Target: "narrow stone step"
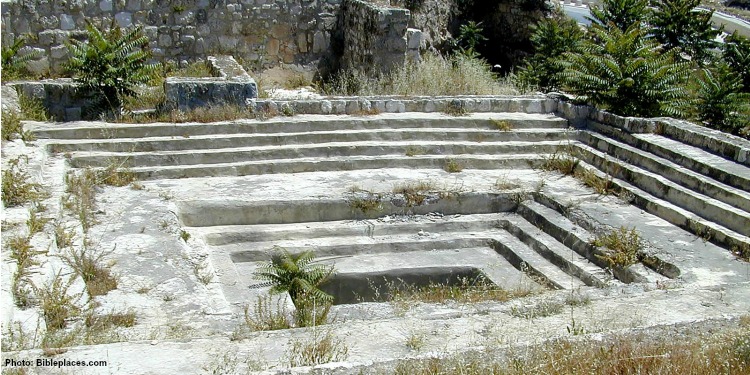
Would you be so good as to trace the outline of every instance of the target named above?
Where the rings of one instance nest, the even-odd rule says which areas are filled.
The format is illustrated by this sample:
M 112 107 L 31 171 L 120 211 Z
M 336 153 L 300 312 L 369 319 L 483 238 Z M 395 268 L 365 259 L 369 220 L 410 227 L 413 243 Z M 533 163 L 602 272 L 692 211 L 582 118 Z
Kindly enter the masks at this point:
M 474 113 L 467 116 L 452 117 L 437 113 L 416 113 L 384 114 L 366 117 L 319 115 L 308 115 L 289 117 L 278 117 L 263 121 L 246 119 L 227 122 L 205 123 L 166 123 L 132 124 L 85 122 L 55 123 L 54 125 L 40 122 L 28 122 L 27 128 L 39 139 L 99 139 L 200 136 L 218 134 L 289 133 L 299 132 L 376 129 L 422 128 L 457 128 L 496 129 L 492 120 L 507 121 L 513 129 L 554 128 L 568 128 L 568 121 L 552 114 L 501 113 Z
M 452 142 L 440 141 L 432 142 L 411 141 L 407 142 L 348 142 L 296 145 L 252 147 L 227 149 L 121 153 L 101 152 L 86 152 L 74 153 L 69 160 L 71 166 L 78 168 L 89 167 L 102 168 L 112 164 L 137 167 L 147 167 L 227 163 L 278 159 L 319 158 L 323 161 L 328 158 L 360 156 L 374 157 L 388 155 L 405 155 L 416 149 L 418 153 L 429 155 L 440 155 L 444 158 L 449 156 L 461 154 L 465 155 L 482 154 L 488 155 L 503 154 L 553 153 L 565 143 L 557 141 L 527 142 Z
M 665 159 L 591 132 L 580 132 L 579 139 L 583 142 L 621 160 L 652 172 L 699 193 L 746 211 L 750 213 L 750 193 L 717 181 L 705 175 L 694 172 L 682 166 Z
M 363 236 L 368 237 L 413 234 L 423 231 L 427 233 L 437 233 L 483 231 L 497 228 L 501 220 L 508 220 L 510 215 L 516 215 L 505 213 L 491 214 L 449 215 L 443 216 L 438 214 L 391 216 L 376 219 L 277 224 L 235 225 L 203 227 L 190 227 L 191 232 L 202 235 L 207 245 L 216 246 L 249 242 L 268 242 L 288 240 L 316 239 L 325 237 L 340 236 Z
M 630 134 L 613 127 L 602 125 L 595 122 L 590 122 L 589 127 L 596 131 L 642 150 L 653 154 L 671 161 L 697 173 L 703 174 L 723 183 L 745 191 L 750 191 L 750 169 L 746 166 L 704 150 L 661 135 L 644 133 L 640 134 Z
M 480 232 L 470 234 L 450 233 L 438 236 L 421 236 L 416 233 L 392 236 L 377 236 L 373 237 L 359 236 L 343 236 L 320 238 L 313 240 L 297 240 L 275 241 L 235 244 L 214 247 L 214 251 L 229 253 L 233 263 L 268 261 L 275 245 L 279 246 L 293 253 L 298 253 L 306 251 L 313 251 L 317 257 L 354 256 L 360 254 L 407 253 L 415 251 L 427 251 L 486 246 L 491 235 Z
M 709 221 L 715 222 L 746 236 L 750 234 L 750 213 L 737 208 L 720 201 L 693 191 L 668 180 L 661 176 L 641 168 L 612 158 L 605 154 L 590 147 L 579 144 L 574 144 L 585 161 L 608 173 L 617 178 L 626 180 L 651 194 L 669 201 Z
M 519 217 L 514 220 L 507 220 L 503 222 L 503 228 L 515 236 L 534 250 L 567 273 L 580 279 L 587 285 L 601 288 L 607 286 L 607 281 L 610 277 L 605 270 L 594 264 L 573 250 L 567 247 L 543 231 L 522 218 Z
M 491 245 L 495 250 L 509 261 L 514 267 L 542 280 L 542 284 L 547 284 L 556 289 L 573 289 L 586 286 L 581 280 L 568 274 L 555 265 L 504 229 L 495 234 Z
M 172 137 L 123 138 L 92 140 L 87 139 L 50 141 L 47 146 L 51 152 L 60 153 L 82 151 L 131 152 L 221 149 L 249 147 L 292 145 L 339 142 L 387 141 L 444 141 L 499 142 L 522 141 L 530 142 L 563 140 L 574 138 L 574 133 L 566 129 L 551 128 L 543 129 L 515 129 L 511 131 L 499 131 L 495 129 L 451 128 L 400 128 L 398 129 L 379 129 L 320 131 L 309 131 L 294 133 L 277 133 L 230 134 Z
M 350 157 L 281 159 L 243 162 L 207 164 L 148 167 L 136 167 L 131 169 L 139 180 L 226 176 L 238 176 L 283 173 L 290 173 L 324 171 L 339 171 L 365 169 L 394 168 L 433 169 L 443 169 L 446 164 L 446 155 L 437 156 L 431 155 L 409 157 L 392 155 L 379 157 L 354 156 Z M 544 162 L 544 155 L 524 153 L 518 154 L 484 155 L 454 155 L 449 157 L 464 168 L 471 169 L 532 168 L 540 167 Z

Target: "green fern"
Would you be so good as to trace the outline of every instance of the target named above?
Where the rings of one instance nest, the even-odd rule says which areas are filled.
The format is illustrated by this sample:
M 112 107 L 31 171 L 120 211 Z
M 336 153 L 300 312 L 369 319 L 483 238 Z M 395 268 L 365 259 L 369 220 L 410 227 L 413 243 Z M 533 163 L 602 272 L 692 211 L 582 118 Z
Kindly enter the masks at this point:
M 260 279 L 268 281 L 272 284 L 271 293 L 278 293 L 288 292 L 292 301 L 298 308 L 303 307 L 311 300 L 326 303 L 333 302 L 333 297 L 319 289 L 320 285 L 329 279 L 333 272 L 333 268 L 317 264 L 313 264 L 314 260 L 314 252 L 308 251 L 297 254 L 291 254 L 287 250 L 276 246 L 270 262 L 260 267 L 255 276 Z
M 565 52 L 559 63 L 564 70 L 560 75 L 567 91 L 576 95 L 580 100 L 625 116 L 643 116 L 647 117 L 664 116 L 682 117 L 687 94 L 684 84 L 688 73 L 688 63 L 675 61 L 674 52 L 661 53 L 661 47 L 654 41 L 646 37 L 640 26 L 634 25 L 624 32 L 611 24 L 608 28 L 598 25 L 592 25 L 589 30 L 592 35 L 591 39 L 581 43 L 579 52 Z
M 26 39 L 22 36 L 15 39 L 13 43 L 10 47 L 2 49 L 2 74 L 4 80 L 8 80 L 19 79 L 30 74 L 27 69 L 27 63 L 32 60 L 37 59 L 41 54 L 40 52 L 35 50 L 25 54 L 19 55 L 20 50 L 26 45 Z
M 75 80 L 81 84 L 81 88 L 92 101 L 86 109 L 86 117 L 93 117 L 108 111 L 116 115 L 122 112 L 122 102 L 124 97 L 135 95 L 134 87 L 149 81 L 158 70 L 160 64 L 147 64 L 151 56 L 147 47 L 148 43 L 148 38 L 142 35 L 142 27 L 123 29 L 114 26 L 107 30 L 95 26 L 89 22 L 86 26 L 88 41 L 80 41 L 72 39 L 68 45 L 71 57 L 66 67 L 74 74 Z

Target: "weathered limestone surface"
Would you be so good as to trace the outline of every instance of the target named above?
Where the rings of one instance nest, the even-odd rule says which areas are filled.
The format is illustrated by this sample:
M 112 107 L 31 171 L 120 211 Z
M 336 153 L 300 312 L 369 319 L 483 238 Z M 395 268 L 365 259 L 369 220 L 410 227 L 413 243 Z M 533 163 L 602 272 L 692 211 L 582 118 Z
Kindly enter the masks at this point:
M 344 0 L 342 12 L 344 36 L 342 63 L 342 68 L 350 68 L 363 69 L 367 71 L 378 70 L 386 72 L 404 62 L 407 49 L 407 39 L 406 35 L 410 14 L 409 10 L 378 6 L 359 0 Z

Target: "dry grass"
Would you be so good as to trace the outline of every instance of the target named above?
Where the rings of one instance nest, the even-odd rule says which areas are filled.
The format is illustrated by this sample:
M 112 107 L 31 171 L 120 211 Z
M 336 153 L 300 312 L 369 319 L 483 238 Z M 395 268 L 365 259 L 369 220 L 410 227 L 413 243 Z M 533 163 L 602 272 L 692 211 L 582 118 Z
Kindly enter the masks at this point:
M 508 120 L 504 120 L 490 119 L 490 122 L 493 127 L 501 131 L 510 131 L 513 129 L 513 125 Z
M 246 305 L 244 309 L 244 316 L 245 324 L 251 331 L 263 331 L 287 329 L 294 327 L 291 320 L 291 315 L 284 305 L 283 299 L 275 298 L 269 295 L 258 296 L 255 303 L 252 307 L 252 313 L 250 310 L 250 306 Z
M 189 122 L 206 123 L 224 121 L 230 121 L 240 119 L 257 119 L 262 120 L 279 115 L 276 113 L 272 113 L 268 111 L 262 112 L 255 112 L 250 108 L 245 108 L 234 105 L 214 105 L 212 106 L 202 107 L 187 111 L 183 111 L 175 110 L 163 112 L 158 112 L 140 116 L 131 115 L 118 118 L 118 121 L 124 123 L 147 123 L 158 122 L 181 123 Z
M 393 191 L 394 194 L 399 194 L 403 195 L 406 201 L 406 205 L 410 207 L 422 205 L 427 197 L 428 197 L 426 193 L 437 190 L 434 184 L 429 181 L 418 181 L 414 182 L 410 182 L 400 183 L 394 186 Z
M 16 271 L 13 276 L 12 283 L 12 292 L 15 304 L 19 307 L 26 308 L 30 306 L 32 302 L 31 297 L 33 287 L 28 280 L 29 268 L 39 264 L 35 257 L 45 252 L 35 250 L 30 243 L 30 236 L 16 236 L 10 238 L 5 244 L 7 249 L 10 250 L 10 258 L 14 260 L 16 264 Z
M 542 166 L 542 170 L 553 171 L 557 171 L 565 175 L 572 175 L 575 171 L 580 161 L 569 153 L 555 153 L 548 157 L 545 157 Z
M 640 234 L 633 228 L 629 229 L 625 227 L 620 227 L 619 229 L 611 231 L 607 233 L 597 235 L 590 243 L 595 246 L 608 248 L 608 252 L 604 255 L 599 257 L 604 260 L 611 266 L 625 267 L 639 262 L 639 255 L 642 247 Z
M 676 339 L 670 335 L 650 337 L 645 334 L 621 336 L 605 340 L 587 339 L 575 341 L 559 340 L 524 350 L 523 353 L 493 356 L 485 355 L 463 355 L 446 358 L 432 358 L 424 360 L 402 360 L 393 373 L 403 375 L 486 375 L 490 374 L 527 375 L 608 374 L 632 375 L 643 374 L 675 374 L 699 375 L 730 374 L 743 375 L 750 374 L 750 331 L 746 326 L 702 335 L 698 334 Z
M 314 329 L 312 335 L 309 339 L 299 340 L 295 339 L 290 342 L 290 346 L 287 353 L 291 367 L 310 366 L 332 362 L 337 362 L 345 360 L 348 354 L 348 348 L 345 342 L 338 338 L 330 331 L 323 332 L 319 329 Z
M 458 173 L 462 171 L 463 170 L 463 166 L 458 162 L 454 159 L 450 158 L 446 158 L 444 166 L 443 168 L 446 172 L 451 173 Z
M 117 288 L 117 280 L 111 273 L 109 268 L 102 261 L 106 253 L 102 252 L 96 254 L 85 246 L 79 250 L 69 249 L 63 257 L 63 261 L 71 267 L 77 275 L 81 277 L 85 284 L 88 295 L 92 298 L 96 296 L 105 295 L 110 291 Z
M 560 302 L 552 300 L 543 300 L 532 305 L 517 306 L 513 306 L 510 312 L 512 316 L 528 319 L 534 319 L 556 315 L 562 313 L 564 308 L 564 304 Z
M 28 159 L 24 157 L 17 158 L 8 160 L 7 166 L 2 172 L 2 202 L 7 207 L 18 206 L 30 202 L 35 202 L 47 197 L 41 185 L 36 183 L 31 182 L 31 177 L 27 172 L 22 169 L 20 164 L 22 159 L 28 164 Z
M 1 123 L 2 127 L 0 133 L 2 133 L 2 139 L 8 141 L 15 139 L 17 137 L 25 141 L 31 141 L 35 139 L 32 133 L 23 130 L 23 126 L 21 122 L 22 118 L 17 112 L 11 111 L 3 111 L 1 115 L 2 119 Z
M 366 191 L 362 191 L 364 192 L 359 192 L 351 196 L 348 200 L 349 205 L 352 209 L 357 210 L 365 214 L 372 212 L 380 211 L 383 209 L 382 202 L 382 196 L 379 194 Z
M 586 185 L 594 189 L 599 194 L 605 195 L 617 192 L 616 187 L 611 176 L 608 175 L 607 177 L 603 178 L 597 175 L 593 170 L 584 169 L 576 172 L 575 177 L 582 181 Z
M 98 179 L 96 171 L 87 168 L 79 173 L 70 173 L 65 177 L 66 181 L 66 192 L 68 193 L 62 205 L 70 211 L 77 218 L 81 225 L 85 234 L 96 223 L 95 214 L 95 201 L 96 191 L 98 184 Z
M 52 332 L 66 327 L 69 319 L 76 317 L 80 312 L 80 308 L 78 305 L 80 294 L 71 294 L 69 290 L 75 278 L 69 278 L 66 282 L 62 275 L 58 272 L 47 285 L 41 288 L 35 288 L 36 294 L 40 301 L 40 305 L 47 330 Z
M 361 73 L 353 71 L 347 71 L 322 84 L 322 91 L 328 95 L 364 96 L 369 95 L 441 96 L 456 95 L 515 95 L 522 94 L 521 90 L 508 80 L 500 80 L 491 72 L 490 67 L 486 62 L 459 54 L 448 58 L 428 54 L 418 63 L 410 63 L 390 73 L 373 79 Z
M 134 311 L 129 311 L 125 312 L 116 312 L 100 315 L 96 315 L 92 313 L 85 316 L 85 326 L 90 330 L 100 332 L 115 327 L 123 327 L 127 328 L 132 327 L 137 323 L 136 315 Z
M 51 119 L 44 104 L 41 99 L 34 98 L 23 95 L 19 95 L 19 105 L 21 112 L 22 120 L 42 121 L 43 122 L 50 121 Z
M 399 304 L 409 304 L 417 302 L 430 303 L 444 303 L 451 301 L 462 303 L 475 303 L 487 301 L 506 302 L 514 299 L 528 296 L 534 293 L 530 289 L 521 287 L 511 290 L 506 290 L 487 282 L 482 278 L 478 278 L 472 279 L 464 278 L 456 285 L 451 285 L 434 283 L 421 287 L 410 285 L 404 285 L 392 284 L 388 286 L 390 293 L 390 301 Z
M 427 151 L 424 147 L 420 146 L 408 146 L 405 152 L 405 156 L 411 157 L 419 155 L 424 155 L 428 152 Z

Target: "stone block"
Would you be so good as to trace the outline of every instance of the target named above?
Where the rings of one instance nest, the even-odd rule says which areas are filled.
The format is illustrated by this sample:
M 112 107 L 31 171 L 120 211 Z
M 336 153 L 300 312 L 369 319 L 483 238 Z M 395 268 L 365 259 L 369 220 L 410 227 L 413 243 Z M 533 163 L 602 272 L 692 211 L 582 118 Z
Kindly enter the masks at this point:
M 119 26 L 124 28 L 132 26 L 132 13 L 128 12 L 120 12 L 115 15 L 115 19 Z
M 76 25 L 75 22 L 74 18 L 70 15 L 66 14 L 62 14 L 60 17 L 60 29 L 65 30 L 70 30 L 74 29 Z
M 52 58 L 57 59 L 61 59 L 67 56 L 68 51 L 67 47 L 63 45 L 58 45 L 60 46 L 55 46 L 51 48 L 51 52 L 50 54 Z
M 82 108 L 80 107 L 68 107 L 70 108 L 65 108 L 65 121 L 78 121 L 82 119 Z
M 99 3 L 99 7 L 102 11 L 109 12 L 113 10 L 113 4 L 112 0 L 103 0 Z

